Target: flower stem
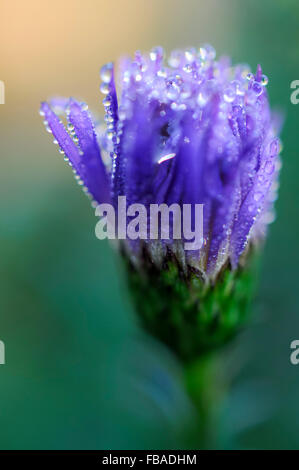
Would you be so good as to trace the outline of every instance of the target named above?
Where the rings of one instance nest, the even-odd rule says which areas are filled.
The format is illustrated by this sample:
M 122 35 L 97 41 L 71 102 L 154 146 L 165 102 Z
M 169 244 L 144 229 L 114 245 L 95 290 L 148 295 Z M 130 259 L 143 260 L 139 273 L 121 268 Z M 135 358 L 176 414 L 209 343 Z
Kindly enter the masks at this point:
M 185 365 L 185 378 L 187 391 L 198 413 L 198 417 L 200 422 L 200 426 L 199 445 L 201 449 L 213 448 L 217 438 L 217 433 L 220 409 L 227 392 L 228 384 L 224 376 L 220 358 L 217 353 L 205 355 L 189 364 Z

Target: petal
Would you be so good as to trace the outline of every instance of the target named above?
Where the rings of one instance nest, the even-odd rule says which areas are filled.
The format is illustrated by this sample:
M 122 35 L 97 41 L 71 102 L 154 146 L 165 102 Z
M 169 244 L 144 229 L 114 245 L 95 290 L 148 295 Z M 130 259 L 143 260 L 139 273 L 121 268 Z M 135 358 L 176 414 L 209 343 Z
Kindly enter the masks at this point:
M 109 187 L 106 173 L 97 142 L 93 126 L 87 112 L 82 110 L 81 105 L 71 99 L 66 107 L 66 102 L 59 100 L 60 112 L 67 108 L 69 111 L 69 122 L 73 127 L 71 132 L 75 133 L 79 140 L 80 149 L 76 144 L 57 115 L 53 112 L 49 104 L 45 102 L 41 104 L 41 113 L 44 117 L 48 130 L 52 132 L 61 149 L 69 160 L 81 184 L 85 185 L 86 190 L 96 202 L 100 203 L 109 201 Z M 57 100 L 54 100 L 53 105 L 57 108 Z
M 241 206 L 237 217 L 233 227 L 230 246 L 230 255 L 233 268 L 236 268 L 240 257 L 248 242 L 251 229 L 257 220 L 259 216 L 263 211 L 267 195 L 272 184 L 273 178 L 273 174 L 275 170 L 275 162 L 271 154 L 263 163 L 256 175 L 253 186 Z
M 81 176 L 81 160 L 80 153 L 78 148 L 69 135 L 61 121 L 46 102 L 43 102 L 41 105 L 40 111 L 44 118 L 44 122 L 47 128 L 47 130 L 51 132 L 58 143 L 60 147 L 67 157 L 75 171 Z
M 110 198 L 109 191 L 109 185 L 105 167 L 101 157 L 100 149 L 97 140 L 93 124 L 88 112 L 77 102 L 72 99 L 70 101 L 68 118 L 70 123 L 74 126 L 74 131 L 79 141 L 79 145 L 83 153 L 82 158 L 82 164 L 84 167 L 84 182 L 89 191 L 97 202 L 109 202 Z

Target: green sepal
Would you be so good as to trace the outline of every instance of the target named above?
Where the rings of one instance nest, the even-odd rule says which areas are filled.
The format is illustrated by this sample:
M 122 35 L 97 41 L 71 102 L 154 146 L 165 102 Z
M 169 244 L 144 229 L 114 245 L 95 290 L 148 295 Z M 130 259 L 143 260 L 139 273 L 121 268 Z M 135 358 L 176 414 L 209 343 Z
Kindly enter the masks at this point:
M 130 289 L 141 321 L 146 330 L 169 346 L 183 361 L 191 361 L 209 351 L 215 350 L 229 341 L 244 325 L 248 318 L 250 304 L 255 286 L 258 260 L 257 254 L 251 252 L 246 258 L 246 264 L 234 271 L 228 266 L 222 270 L 214 283 L 207 284 L 200 277 L 198 273 L 191 269 L 187 274 L 183 273 L 175 259 L 170 257 L 164 264 L 163 269 L 159 269 L 152 264 L 147 262 L 143 270 L 138 270 L 126 259 Z

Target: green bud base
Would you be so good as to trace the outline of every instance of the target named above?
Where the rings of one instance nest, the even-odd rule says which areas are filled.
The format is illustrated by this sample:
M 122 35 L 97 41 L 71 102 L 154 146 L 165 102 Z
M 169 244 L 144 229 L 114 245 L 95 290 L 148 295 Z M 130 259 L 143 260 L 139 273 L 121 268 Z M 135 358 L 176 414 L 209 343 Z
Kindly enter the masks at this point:
M 248 318 L 248 313 L 256 278 L 257 256 L 251 252 L 246 258 L 245 267 L 241 267 L 234 271 L 228 266 L 223 269 L 214 283 L 207 285 L 194 270 L 190 269 L 187 275 L 183 273 L 173 256 L 164 263 L 163 269 L 159 269 L 147 260 L 145 260 L 143 271 L 138 270 L 126 259 L 129 283 L 133 299 L 142 323 L 146 330 L 165 343 L 184 361 L 191 361 L 201 356 L 205 353 L 216 349 L 228 342 L 242 327 Z

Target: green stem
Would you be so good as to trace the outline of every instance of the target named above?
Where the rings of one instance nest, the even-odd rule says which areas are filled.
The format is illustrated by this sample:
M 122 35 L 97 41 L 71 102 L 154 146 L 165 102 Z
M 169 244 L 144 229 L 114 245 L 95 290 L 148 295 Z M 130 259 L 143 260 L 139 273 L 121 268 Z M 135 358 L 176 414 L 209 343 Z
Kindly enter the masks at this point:
M 218 427 L 219 415 L 220 409 L 227 392 L 228 385 L 224 376 L 220 358 L 218 354 L 209 354 L 202 357 L 185 366 L 185 377 L 187 390 L 192 401 L 197 411 L 200 424 L 200 428 L 199 445 L 201 449 L 213 448 L 217 438 L 216 431 Z

